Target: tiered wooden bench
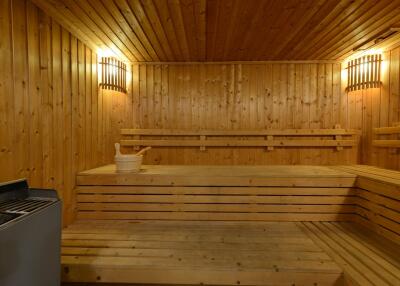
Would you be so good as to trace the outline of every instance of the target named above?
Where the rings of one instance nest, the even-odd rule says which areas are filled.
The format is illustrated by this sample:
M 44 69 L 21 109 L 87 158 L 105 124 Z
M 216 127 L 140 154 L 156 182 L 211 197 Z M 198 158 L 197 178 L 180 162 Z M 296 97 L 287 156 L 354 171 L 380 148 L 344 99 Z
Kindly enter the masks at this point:
M 367 286 L 379 286 L 400 285 L 400 246 L 387 239 L 368 230 L 356 223 L 334 222 L 299 222 L 298 225 L 301 229 L 344 270 L 345 280 L 348 285 Z
M 400 173 L 363 166 L 340 166 L 332 167 L 310 166 L 147 166 L 138 174 L 116 174 L 114 166 L 109 165 L 80 173 L 77 178 L 77 221 L 63 231 L 63 278 L 64 282 L 145 283 L 231 285 L 346 285 L 396 285 L 399 280 L 399 256 L 395 256 L 398 237 L 399 192 L 395 190 Z M 369 234 L 366 226 L 393 240 L 386 242 L 384 237 Z
M 361 165 L 351 166 L 338 166 L 334 169 L 343 171 L 357 175 L 356 185 L 358 189 L 359 203 L 358 201 L 359 208 L 357 208 L 357 216 L 355 216 L 355 221 L 395 242 L 400 242 L 400 172 L 396 171 Z
M 356 190 L 352 188 L 356 179 L 355 175 L 320 166 L 171 166 L 161 165 L 145 166 L 139 174 L 116 174 L 114 164 L 79 173 L 77 180 L 77 219 L 153 219 L 168 220 L 172 219 L 187 220 L 250 220 L 273 221 L 325 221 L 340 220 L 349 221 L 354 211 Z

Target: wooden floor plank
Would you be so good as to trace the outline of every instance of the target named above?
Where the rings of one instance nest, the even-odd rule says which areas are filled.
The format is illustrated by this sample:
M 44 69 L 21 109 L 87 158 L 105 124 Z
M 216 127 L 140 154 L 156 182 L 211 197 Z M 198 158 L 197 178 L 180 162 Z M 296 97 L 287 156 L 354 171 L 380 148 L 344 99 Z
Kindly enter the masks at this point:
M 319 261 L 331 260 L 329 256 L 323 252 L 298 251 L 278 250 L 247 250 L 237 249 L 234 253 L 221 250 L 214 250 L 211 256 L 209 251 L 201 249 L 188 250 L 186 249 L 142 249 L 120 248 L 108 248 L 86 247 L 62 247 L 62 256 L 89 256 L 140 257 L 187 257 L 197 259 L 211 259 L 217 257 L 221 259 L 227 258 L 240 259 L 257 259 L 261 260 L 290 258 L 299 261 L 305 261 L 309 260 L 314 261 L 318 260 Z
M 116 268 L 94 267 L 90 265 L 69 265 L 66 271 L 64 266 L 63 279 L 67 282 L 71 282 L 76 281 L 110 283 L 110 281 L 122 283 L 132 283 L 133 280 L 137 284 L 170 284 L 174 285 L 178 284 L 189 285 L 255 285 L 265 286 L 296 285 L 317 285 L 326 286 L 330 285 L 335 286 L 343 285 L 343 279 L 340 273 L 324 273 L 326 274 L 296 272 L 296 273 L 288 273 L 273 271 L 258 270 L 246 271 L 236 271 L 207 270 L 197 269 L 193 272 L 186 269 L 179 270 L 173 269 L 137 269 Z
M 343 285 L 342 271 L 331 258 L 327 255 L 292 222 L 281 223 L 271 222 L 252 223 L 194 222 L 166 222 L 156 221 L 152 224 L 147 222 L 140 222 L 135 224 L 118 222 L 114 224 L 106 221 L 94 221 L 87 224 L 77 221 L 76 225 L 72 225 L 63 232 L 62 249 L 63 281 L 67 282 L 150 283 L 190 284 L 203 283 L 213 285 L 281 285 L 314 285 Z M 203 273 L 204 277 L 196 275 Z
M 317 251 L 312 243 L 304 244 L 299 244 L 279 242 L 273 243 L 253 243 L 244 245 L 239 243 L 216 243 L 188 242 L 184 243 L 180 242 L 165 242 L 156 241 L 158 242 L 144 241 L 118 241 L 96 240 L 68 240 L 66 239 L 62 241 L 62 246 L 67 247 L 108 247 L 112 248 L 115 247 L 143 249 L 185 249 L 189 250 L 202 249 L 210 250 L 231 249 L 236 249 L 239 247 L 244 250 L 271 250 L 275 249 L 279 250 L 296 251 Z

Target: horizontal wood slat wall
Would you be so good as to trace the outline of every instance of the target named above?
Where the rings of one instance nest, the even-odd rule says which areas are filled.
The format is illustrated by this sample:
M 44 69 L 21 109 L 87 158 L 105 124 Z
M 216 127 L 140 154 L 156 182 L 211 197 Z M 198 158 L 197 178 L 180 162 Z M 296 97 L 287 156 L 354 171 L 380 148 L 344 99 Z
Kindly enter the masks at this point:
M 124 116 L 129 116 L 121 100 L 128 100 L 129 96 L 123 97 L 112 97 L 107 91 L 98 93 L 97 68 L 97 55 L 28 0 L 5 0 L 0 2 L 0 33 L 1 37 L 0 52 L 0 181 L 4 181 L 26 177 L 32 187 L 56 188 L 64 202 L 65 223 L 69 221 L 74 197 L 73 191 L 76 172 L 104 164 L 110 160 L 106 150 L 111 143 L 107 136 L 112 126 Z M 112 114 L 119 114 L 117 119 Z
M 338 123 L 343 129 L 348 127 L 348 104 L 347 94 L 341 91 L 341 67 L 339 63 L 271 63 L 247 64 L 221 63 L 209 64 L 141 64 L 133 66 L 133 77 L 137 79 L 133 83 L 133 128 L 148 129 L 229 130 L 300 129 L 332 128 Z M 339 152 L 331 149 L 301 148 L 278 149 L 271 152 L 250 147 L 236 148 L 208 148 L 204 153 L 195 148 L 179 148 L 169 147 L 153 149 L 145 157 L 145 163 L 159 164 L 332 164 L 357 162 L 357 150 L 343 150 Z M 123 128 L 130 128 L 127 123 Z

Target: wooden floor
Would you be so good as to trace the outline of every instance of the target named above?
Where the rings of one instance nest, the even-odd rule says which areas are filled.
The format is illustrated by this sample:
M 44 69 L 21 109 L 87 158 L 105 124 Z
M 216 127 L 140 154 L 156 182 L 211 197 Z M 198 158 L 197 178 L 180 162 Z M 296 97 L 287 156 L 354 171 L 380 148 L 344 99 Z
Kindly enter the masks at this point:
M 290 222 L 281 223 L 273 222 L 180 222 L 168 221 L 126 222 L 96 221 L 78 221 L 63 231 L 62 249 L 63 281 L 68 282 L 160 283 L 177 284 L 238 285 L 343 285 L 342 271 L 333 260 L 294 223 Z

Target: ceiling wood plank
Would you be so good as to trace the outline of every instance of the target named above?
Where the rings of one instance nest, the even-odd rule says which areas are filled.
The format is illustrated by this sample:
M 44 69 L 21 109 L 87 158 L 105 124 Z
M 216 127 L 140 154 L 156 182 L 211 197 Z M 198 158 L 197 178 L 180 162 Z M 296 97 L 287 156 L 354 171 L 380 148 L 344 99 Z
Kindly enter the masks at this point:
M 309 57 L 316 53 L 319 50 L 323 48 L 323 46 L 329 46 L 333 44 L 339 39 L 347 35 L 351 31 L 349 27 L 353 25 L 359 25 L 359 23 L 356 24 L 357 19 L 365 19 L 371 16 L 367 13 L 373 9 L 378 5 L 379 9 L 386 6 L 387 2 L 385 0 L 379 1 L 366 1 L 357 9 L 346 17 L 344 18 L 327 34 L 323 38 L 316 42 L 306 50 L 304 49 L 296 55 L 296 58 Z
M 248 1 L 250 2 L 239 1 L 235 0 L 233 8 L 231 18 L 229 22 L 229 26 L 227 28 L 229 32 L 225 33 L 226 35 L 225 40 L 221 46 L 222 50 L 220 50 L 218 54 L 218 58 L 221 59 L 226 58 L 231 50 L 236 46 L 236 42 L 234 40 L 235 36 L 239 35 L 243 35 L 240 30 L 251 17 L 252 12 L 254 12 L 256 6 L 257 8 L 260 1 Z
M 280 37 L 276 37 L 275 39 L 276 47 L 275 44 L 273 50 L 270 58 L 275 58 L 280 52 L 283 49 L 290 43 L 292 39 L 299 35 L 301 39 L 306 36 L 309 31 L 321 21 L 325 17 L 321 17 L 321 15 L 325 16 L 338 4 L 333 1 L 329 1 L 323 0 L 324 1 L 319 1 L 313 5 L 309 11 L 305 15 L 301 16 L 301 20 L 296 23 L 291 20 L 284 30 L 280 33 Z M 284 57 L 286 55 L 281 55 Z
M 231 50 L 229 56 L 233 58 L 235 56 L 234 52 L 240 57 L 244 59 L 250 48 L 254 46 L 254 40 L 263 28 L 265 24 L 265 16 L 267 12 L 273 3 L 273 1 L 258 1 L 259 3 L 258 9 L 255 12 L 248 24 L 243 28 L 248 31 L 243 34 L 245 35 L 241 37 L 241 34 L 237 33 L 235 40 L 237 44 L 237 48 Z
M 182 51 L 176 34 L 175 31 L 172 20 L 169 10 L 167 1 L 164 1 L 152 0 L 153 4 L 155 8 L 161 24 L 165 32 L 166 36 L 168 40 L 175 59 L 177 60 L 181 59 Z
M 207 1 L 206 26 L 206 59 L 208 60 L 212 60 L 213 58 L 213 48 L 215 44 L 217 35 L 217 25 L 219 17 L 219 2 L 217 1 L 209 1 L 208 3 Z
M 167 61 L 171 60 L 172 58 L 171 54 L 167 54 L 165 50 L 165 48 L 159 40 L 145 12 L 144 11 L 140 1 L 136 0 L 128 0 L 128 4 L 131 9 L 132 13 L 135 15 L 137 20 L 142 28 L 144 32 L 149 38 L 159 57 L 164 60 Z
M 129 51 L 123 48 L 123 45 L 117 38 L 109 28 L 105 31 L 100 27 L 107 26 L 101 21 L 99 26 L 90 16 L 95 16 L 91 9 L 87 12 L 83 9 L 73 0 L 64 0 L 65 6 L 75 15 L 94 33 L 101 39 L 105 42 L 110 49 L 114 51 L 119 51 L 119 54 L 123 54 L 128 60 L 133 61 L 137 61 L 137 58 Z
M 336 60 L 351 55 L 353 47 L 361 43 L 400 21 L 400 0 L 270 0 L 266 1 L 254 0 L 31 0 L 38 6 L 53 17 L 90 47 L 103 48 L 109 46 L 117 55 L 133 62 L 213 62 L 284 60 Z M 390 44 L 394 45 L 398 36 L 390 39 Z
M 263 48 L 268 46 L 269 42 L 272 40 L 275 34 L 279 32 L 278 23 L 284 22 L 293 12 L 296 7 L 299 7 L 300 2 L 291 0 L 283 2 L 285 3 L 282 6 L 282 1 L 276 0 L 271 8 L 267 13 L 266 19 L 263 29 L 258 33 L 259 37 L 255 36 L 253 39 L 254 42 L 251 49 L 247 50 L 246 53 L 248 55 L 247 59 L 249 60 L 251 56 L 251 58 L 257 59 L 259 54 L 261 54 Z M 269 35 L 267 37 L 262 35 Z
M 236 32 L 234 33 L 229 33 L 226 41 L 224 49 L 222 58 L 234 57 L 238 52 L 240 45 L 238 45 L 242 40 L 243 35 L 245 35 L 251 28 L 251 21 L 249 21 L 253 16 L 261 7 L 263 3 L 268 1 L 257 1 L 249 2 L 253 5 L 246 4 L 247 2 L 240 1 L 240 5 L 235 11 L 235 12 L 239 11 L 241 17 L 238 17 L 237 21 L 233 22 L 233 26 L 231 30 Z
M 135 61 L 139 61 L 138 55 L 135 55 L 127 46 L 128 44 L 121 40 L 117 34 L 113 32 L 113 31 L 92 6 L 88 2 L 87 0 L 74 0 L 74 5 L 75 9 L 79 14 L 82 10 L 82 18 L 86 13 L 87 22 L 93 25 L 92 29 L 96 30 L 104 35 L 111 40 L 113 44 L 133 62 Z M 65 0 L 71 3 L 71 6 L 73 1 L 69 0 Z
M 129 39 L 130 39 L 137 49 L 142 55 L 144 57 L 145 61 L 152 61 L 153 59 L 143 44 L 142 41 L 137 35 L 133 29 L 131 29 L 131 28 L 121 12 L 117 6 L 114 2 L 115 1 L 105 0 L 101 0 L 103 4 L 106 8 L 112 15 L 115 20 L 124 32 Z
M 200 0 L 194 2 L 194 15 L 196 23 L 197 30 L 196 32 L 199 51 L 199 60 L 201 60 L 205 61 L 206 59 L 206 4 L 206 0 Z
M 180 4 L 182 17 L 186 35 L 186 40 L 187 38 L 190 53 L 191 57 L 197 59 L 200 57 L 199 43 L 197 34 L 198 30 L 195 19 L 195 6 L 193 0 L 180 0 Z
M 141 0 L 141 3 L 147 17 L 161 44 L 163 46 L 168 59 L 171 60 L 175 60 L 175 56 L 173 52 L 172 51 L 171 45 L 166 35 L 164 28 L 161 23 L 159 16 L 158 16 L 156 8 L 154 4 L 151 0 Z
M 307 34 L 300 34 L 289 43 L 286 48 L 281 51 L 277 56 L 280 57 L 280 56 L 290 58 L 301 50 L 305 47 L 305 45 L 311 46 L 318 42 L 321 38 L 332 30 L 341 20 L 341 16 L 348 16 L 362 4 L 362 0 L 341 0 L 339 4 L 334 7 L 331 11 L 320 23 L 309 30 Z M 349 5 L 354 1 L 355 5 Z
M 141 41 L 144 46 L 151 57 L 153 61 L 162 60 L 156 52 L 149 38 L 145 33 L 139 23 L 128 4 L 125 0 L 114 0 L 115 3 L 131 28 L 135 33 Z
M 267 57 L 269 60 L 271 57 L 269 51 L 272 51 L 273 45 L 276 38 L 283 32 L 282 28 L 286 27 L 292 18 L 293 23 L 300 20 L 301 18 L 310 7 L 312 7 L 313 0 L 311 1 L 288 1 L 279 14 L 279 16 L 275 16 L 275 18 L 270 25 L 268 33 L 270 35 L 268 39 L 258 45 L 258 49 L 254 54 L 255 59 L 259 59 L 268 54 Z M 291 24 L 292 29 L 294 24 Z M 289 35 L 285 34 L 286 38 Z
M 83 19 L 81 20 L 86 20 L 90 28 L 97 33 L 101 34 L 110 39 L 114 45 L 132 61 L 138 61 L 139 59 L 126 47 L 126 43 L 123 42 L 112 30 L 97 12 L 93 8 L 88 2 L 87 0 L 64 0 L 68 7 L 69 7 Z
M 218 16 L 217 21 L 216 34 L 212 48 L 210 52 L 210 56 L 211 56 L 210 60 L 214 61 L 215 60 L 222 60 L 223 49 L 229 33 L 231 32 L 232 23 L 235 19 L 236 9 L 237 9 L 238 1 L 236 0 L 229 0 L 225 1 L 218 1 L 219 9 L 220 13 Z
M 172 22 L 178 39 L 180 39 L 180 44 L 182 52 L 182 58 L 186 61 L 190 60 L 190 52 L 185 29 L 182 15 L 181 6 L 179 0 L 168 0 L 168 3 L 169 11 L 171 15 Z
M 336 45 L 326 49 L 322 50 L 317 54 L 315 56 L 319 58 L 329 55 L 341 57 L 345 52 L 350 50 L 354 47 L 369 39 L 380 32 L 388 29 L 395 23 L 399 22 L 400 18 L 400 7 L 394 3 L 396 1 L 393 1 L 393 5 L 390 4 L 381 11 L 376 11 L 376 19 L 370 19 L 365 22 L 368 24 L 368 28 L 355 27 L 347 36 L 339 40 Z M 343 46 L 350 41 L 352 41 L 352 46 L 347 47 L 347 49 L 343 49 Z
M 80 3 L 84 3 L 85 7 L 91 6 L 90 9 L 90 13 L 96 13 L 96 17 L 100 17 L 109 28 L 114 33 L 119 40 L 119 42 L 123 45 L 119 46 L 123 49 L 128 49 L 135 57 L 139 61 L 144 61 L 146 53 L 140 52 L 132 42 L 131 40 L 124 32 L 118 24 L 115 18 L 110 14 L 109 9 L 105 8 L 101 1 L 95 0 L 79 0 Z M 87 11 L 89 8 L 84 9 Z
M 33 0 L 31 1 L 41 9 L 51 15 L 58 22 L 65 28 L 70 32 L 80 38 L 83 43 L 92 49 L 95 50 L 101 49 L 107 47 L 107 43 L 102 40 L 95 34 L 74 15 L 63 3 L 57 1 L 49 0 Z

